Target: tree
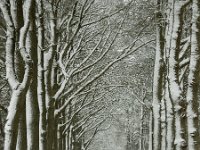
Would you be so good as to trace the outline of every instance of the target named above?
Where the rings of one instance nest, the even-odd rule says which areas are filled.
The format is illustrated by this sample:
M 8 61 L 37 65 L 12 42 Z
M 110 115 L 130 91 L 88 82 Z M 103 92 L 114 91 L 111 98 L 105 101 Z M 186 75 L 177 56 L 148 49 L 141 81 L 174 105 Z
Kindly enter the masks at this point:
M 32 0 L 18 1 L 10 0 L 8 1 L 1 1 L 0 5 L 1 11 L 4 21 L 1 25 L 0 32 L 6 31 L 6 39 L 1 37 L 3 43 L 2 48 L 6 53 L 6 75 L 11 91 L 9 106 L 8 111 L 2 104 L 2 108 L 8 112 L 5 128 L 4 150 L 25 149 L 38 149 L 42 150 L 65 149 L 67 144 L 69 149 L 76 149 L 75 142 L 87 149 L 95 136 L 106 119 L 101 116 L 104 109 L 104 104 L 91 96 L 91 91 L 94 92 L 95 85 L 108 70 L 121 61 L 139 50 L 140 49 L 154 40 L 147 40 L 146 42 L 139 40 L 146 28 L 140 28 L 136 35 L 132 35 L 133 41 L 126 44 L 121 45 L 121 52 L 115 52 L 119 45 L 118 43 L 124 32 L 124 24 L 130 16 L 129 12 L 130 6 L 117 1 L 117 7 L 100 7 L 106 4 L 99 1 L 90 0 L 77 1 L 53 0 L 49 1 L 43 0 Z M 88 100 L 84 100 L 85 95 Z M 97 110 L 92 109 L 96 106 Z M 100 9 L 101 13 L 97 13 Z M 147 26 L 144 22 L 143 26 Z M 88 131 L 91 129 L 92 133 Z
M 195 20 L 199 17 L 197 12 L 199 5 L 196 1 L 178 1 L 174 0 L 166 2 L 162 1 L 157 1 L 157 43 L 156 58 L 154 78 L 154 90 L 156 95 L 152 98 L 155 103 L 153 103 L 153 135 L 152 146 L 151 143 L 149 149 L 194 149 L 198 149 L 199 141 L 197 137 L 199 137 L 198 124 L 198 115 L 193 115 L 198 113 L 198 97 L 199 75 L 194 76 L 196 71 L 197 75 L 199 69 L 196 65 L 198 64 L 198 54 L 199 48 L 191 41 L 195 40 L 197 44 L 198 39 L 196 36 L 199 29 L 199 26 Z M 165 20 L 164 7 L 166 5 L 170 8 L 166 12 L 166 22 L 161 22 Z M 187 25 L 187 20 L 193 20 L 191 27 Z M 195 145 L 193 142 L 196 137 Z M 189 9 L 192 5 L 192 11 Z M 161 122 L 163 118 L 164 123 Z

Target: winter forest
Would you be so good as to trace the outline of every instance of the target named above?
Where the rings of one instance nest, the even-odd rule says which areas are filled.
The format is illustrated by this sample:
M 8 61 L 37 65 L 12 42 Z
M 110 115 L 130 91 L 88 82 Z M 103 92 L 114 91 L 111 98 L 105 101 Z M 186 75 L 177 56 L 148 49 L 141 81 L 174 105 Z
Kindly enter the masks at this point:
M 200 0 L 0 0 L 0 150 L 200 150 L 200 63 Z

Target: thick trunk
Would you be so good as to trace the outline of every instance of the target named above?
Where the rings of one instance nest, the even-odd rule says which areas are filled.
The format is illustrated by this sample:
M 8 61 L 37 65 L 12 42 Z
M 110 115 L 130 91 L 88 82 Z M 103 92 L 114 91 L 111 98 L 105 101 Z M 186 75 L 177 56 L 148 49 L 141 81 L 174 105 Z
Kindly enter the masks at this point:
M 23 107 L 20 111 L 21 114 L 20 115 L 18 129 L 17 143 L 16 150 L 27 150 L 27 139 L 26 134 L 27 136 L 26 127 L 26 113 L 25 104 L 23 104 Z
M 161 105 L 163 86 L 163 77 L 164 73 L 163 58 L 162 33 L 162 27 L 158 25 L 157 27 L 157 31 L 156 54 L 154 71 L 153 92 L 153 104 L 152 102 L 153 109 L 153 140 L 153 150 L 160 150 L 161 148 L 161 110 Z M 160 13 L 158 13 L 157 16 L 158 19 L 160 19 Z
M 29 52 L 33 61 L 33 72 L 32 81 L 30 85 L 29 84 L 29 89 L 26 96 L 26 108 L 27 132 L 27 150 L 38 150 L 39 148 L 39 142 L 38 144 L 39 138 L 39 126 L 38 128 L 39 120 L 39 113 L 37 97 L 37 39 L 36 35 L 35 18 L 36 17 L 32 16 L 29 29 L 27 36 L 26 43 L 26 48 Z M 36 14 L 35 13 L 35 8 L 36 7 L 32 7 L 32 13 Z M 35 6 L 35 2 L 34 5 Z
M 190 59 L 189 72 L 188 81 L 187 98 L 186 98 L 188 103 L 187 110 L 188 139 L 188 149 L 191 150 L 196 150 L 200 148 L 200 138 L 199 131 L 200 133 L 199 126 L 199 119 L 198 115 L 199 115 L 198 111 L 199 105 L 198 93 L 199 85 L 199 78 L 200 66 L 199 68 L 200 60 L 200 1 L 198 0 L 193 0 L 193 5 L 192 25 L 191 44 L 191 52 Z
M 55 121 L 54 114 L 55 106 L 54 91 L 53 86 L 55 85 L 51 85 L 51 80 L 53 68 L 53 63 L 55 58 L 56 50 L 56 39 L 57 41 L 56 34 L 56 20 L 53 18 L 56 18 L 56 14 L 51 4 L 51 9 L 49 13 L 51 19 L 50 20 L 50 39 L 51 45 L 47 54 L 45 55 L 47 58 L 44 65 L 45 71 L 44 75 L 45 87 L 45 98 L 46 102 L 47 118 L 47 148 L 48 150 L 52 150 L 53 149 L 55 137 L 54 136 L 56 131 L 55 130 Z
M 38 128 L 39 120 L 39 113 L 38 109 L 37 96 L 36 87 L 35 85 L 36 81 L 33 81 L 35 82 L 31 84 L 28 93 L 27 91 L 26 102 L 26 111 L 27 129 L 27 150 L 38 150 L 39 148 L 39 126 Z
M 54 101 L 50 98 L 48 94 L 47 94 L 46 95 L 46 101 L 50 103 L 46 104 L 48 105 L 47 110 L 47 148 L 48 150 L 52 150 L 54 147 L 55 141 L 54 143 L 55 137 L 55 135 L 54 137 L 56 131 L 55 126 L 54 110 Z M 47 90 L 46 92 L 47 93 Z
M 20 98 L 22 102 L 23 99 L 24 104 L 23 102 L 22 107 L 20 111 L 20 115 L 18 129 L 17 145 L 16 148 L 18 150 L 26 150 L 27 148 L 27 142 L 26 133 L 27 135 L 26 128 L 26 106 L 25 95 L 24 95 Z M 15 71 L 19 81 L 21 82 L 23 81 L 24 71 L 24 63 L 22 58 L 19 52 L 16 52 L 15 63 Z M 16 45 L 16 50 L 18 47 L 18 45 Z
M 4 146 L 4 150 L 15 150 L 16 148 L 17 137 L 18 129 L 19 118 L 21 109 L 23 109 L 22 104 L 23 106 L 23 99 L 20 98 L 23 96 L 23 90 L 22 92 L 19 88 L 18 90 L 14 90 L 12 93 L 12 95 L 10 103 L 8 110 L 7 121 L 5 125 L 5 135 Z
M 161 10 L 162 1 L 161 0 L 157 0 L 157 4 L 156 23 L 157 23 L 156 28 L 156 50 L 155 63 L 154 70 L 153 89 L 153 94 L 152 111 L 153 109 L 152 116 L 152 121 L 153 130 L 152 128 L 153 136 L 151 139 L 154 140 L 152 142 L 150 141 L 152 148 L 149 145 L 149 149 L 158 150 L 162 149 L 161 148 L 161 138 L 162 140 L 161 133 L 162 133 L 161 129 L 161 105 L 163 98 L 163 93 L 164 77 L 164 73 L 165 71 L 163 58 L 164 52 L 164 44 L 163 33 L 162 18 L 163 18 Z
M 12 91 L 12 94 L 9 108 L 8 109 L 7 121 L 4 130 L 5 128 L 5 135 L 4 146 L 4 150 L 15 150 L 16 146 L 17 132 L 18 125 L 19 111 L 17 106 L 19 105 L 20 96 L 22 93 L 22 92 L 16 89 Z M 15 36 L 15 31 L 13 27 L 14 25 L 10 18 L 8 10 L 9 10 L 8 6 L 2 2 L 1 4 L 0 2 L 1 9 L 3 13 L 4 17 L 7 22 L 7 31 L 6 50 L 6 74 L 11 87 L 13 86 L 16 87 L 17 85 L 14 68 L 14 57 L 13 55 L 15 47 L 15 40 L 14 42 Z

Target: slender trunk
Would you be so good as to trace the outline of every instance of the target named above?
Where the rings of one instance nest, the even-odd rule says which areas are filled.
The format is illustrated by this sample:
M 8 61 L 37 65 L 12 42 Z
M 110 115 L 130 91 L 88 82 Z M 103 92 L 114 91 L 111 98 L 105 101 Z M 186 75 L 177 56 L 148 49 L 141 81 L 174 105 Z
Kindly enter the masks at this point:
M 70 150 L 69 146 L 70 148 L 70 140 L 69 142 L 70 138 L 70 134 L 69 136 L 70 133 L 68 129 L 67 134 L 66 146 L 66 150 Z
M 64 136 L 61 132 L 62 136 L 62 150 L 66 150 L 66 135 L 64 133 Z
M 72 130 L 71 132 L 72 128 L 71 125 L 72 127 L 71 123 L 70 126 L 67 132 L 67 150 L 72 150 Z M 72 114 L 72 105 L 70 101 L 68 108 L 68 120 L 71 120 Z
M 141 115 L 140 113 L 141 117 L 140 115 L 141 120 L 139 121 L 141 121 L 140 126 L 140 137 L 139 146 L 139 150 L 143 150 L 144 145 L 143 144 L 144 138 L 143 131 L 144 117 L 144 108 L 145 107 L 141 106 Z
M 45 104 L 44 83 L 44 73 L 42 67 L 39 67 L 38 70 L 38 87 L 37 89 L 38 93 L 38 97 L 39 113 L 39 150 L 46 150 L 47 145 L 46 134 L 47 130 L 46 132 L 46 109 Z
M 37 90 L 38 97 L 39 113 L 39 150 L 45 150 L 47 149 L 46 130 L 46 107 L 45 92 L 44 73 L 44 14 L 43 1 L 41 0 L 37 0 L 37 6 L 38 10 L 37 14 L 38 20 L 37 19 L 38 27 L 38 45 L 37 49 L 38 57 L 38 69 L 37 74 L 38 72 L 37 83 L 38 83 Z
M 59 133 L 58 129 L 61 128 L 57 126 L 59 126 L 59 123 L 57 119 L 55 119 L 55 121 L 54 126 L 55 124 L 54 129 L 55 129 L 53 139 L 54 137 L 53 141 L 54 139 L 54 148 L 53 146 L 54 150 L 58 150 L 56 149 L 61 150 L 62 144 L 60 146 L 59 141 L 58 139 L 60 139 L 58 138 L 62 139 L 62 137 L 58 137 L 58 131 Z M 59 149 L 59 147 L 60 147 L 60 148 Z
M 0 112 L 0 134 L 2 139 L 4 139 L 4 135 L 3 126 L 2 114 Z
M 57 145 L 58 143 L 57 148 L 58 150 L 62 150 L 63 149 L 62 145 L 63 147 L 62 141 L 63 143 L 62 138 L 62 131 L 60 126 L 58 126 L 58 132 L 57 130 L 58 135 L 57 140 L 58 140 Z
M 63 125 L 60 135 L 61 133 L 62 139 L 62 150 L 66 150 L 66 134 L 64 133 L 63 135 L 64 127 Z M 62 122 L 63 123 L 67 122 L 66 121 L 66 114 L 65 116 L 66 112 L 65 109 L 62 114 L 63 119 Z M 62 104 L 64 104 L 65 100 L 64 98 L 62 101 Z
M 167 124 L 166 131 L 167 129 L 166 139 L 167 145 L 166 149 L 168 150 L 172 150 L 176 149 L 174 147 L 175 131 L 175 126 L 174 122 L 175 124 L 174 111 L 173 104 L 169 96 L 168 85 L 167 81 L 166 83 L 165 88 L 165 92 L 166 108 L 167 112 L 166 113 L 166 119 L 167 123 L 166 126 Z
M 38 96 L 39 114 L 39 150 L 44 150 L 48 149 L 46 148 L 47 144 L 46 137 L 46 110 L 45 99 L 45 95 L 44 78 L 44 70 L 42 65 L 43 63 L 43 53 L 40 49 L 40 47 L 38 47 L 38 60 L 41 60 L 39 61 L 38 62 L 38 84 L 37 88 Z
M 149 137 L 148 150 L 153 150 L 153 142 L 152 144 L 153 138 L 153 122 L 154 124 L 152 111 L 151 109 L 150 115 L 149 128 Z
M 73 139 L 73 125 L 71 125 L 69 131 L 69 150 L 74 150 Z
M 163 97 L 161 104 L 161 138 L 162 136 L 161 143 L 161 150 L 166 150 L 166 145 L 167 147 L 166 142 L 167 142 L 166 139 L 166 102 L 164 98 Z

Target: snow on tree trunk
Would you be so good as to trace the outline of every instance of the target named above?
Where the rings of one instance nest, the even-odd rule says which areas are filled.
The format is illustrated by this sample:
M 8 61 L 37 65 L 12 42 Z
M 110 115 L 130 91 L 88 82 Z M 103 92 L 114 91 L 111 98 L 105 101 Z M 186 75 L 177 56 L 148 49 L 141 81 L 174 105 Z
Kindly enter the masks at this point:
M 161 148 L 161 104 L 163 88 L 163 77 L 164 73 L 163 58 L 163 47 L 161 41 L 162 43 L 162 28 L 160 24 L 161 15 L 160 12 L 160 1 L 158 1 L 158 11 L 156 15 L 157 19 L 156 36 L 156 51 L 154 71 L 153 91 L 153 100 L 152 104 L 153 112 L 153 150 L 160 150 Z
M 174 120 L 175 122 L 174 118 L 175 120 L 174 116 L 174 112 L 173 105 L 169 96 L 168 85 L 167 81 L 165 87 L 165 92 L 166 108 L 166 131 L 167 129 L 166 134 L 167 132 L 166 137 L 166 144 L 167 142 L 166 150 L 174 150 L 174 145 L 175 131 Z
M 186 148 L 186 144 L 185 135 L 186 133 L 185 124 L 182 116 L 184 116 L 185 112 L 186 101 L 184 100 L 182 91 L 180 87 L 179 80 L 179 62 L 178 57 L 179 59 L 180 45 L 182 33 L 183 18 L 183 14 L 184 8 L 188 2 L 176 1 L 172 1 L 171 10 L 169 16 L 169 25 L 171 29 L 168 34 L 166 40 L 167 49 L 169 52 L 169 60 L 168 64 L 169 70 L 168 78 L 169 86 L 169 96 L 174 106 L 175 120 L 175 128 L 176 126 L 175 133 L 175 142 L 174 140 L 175 148 L 177 150 L 181 150 Z
M 191 43 L 191 51 L 189 68 L 188 83 L 187 94 L 187 98 L 186 98 L 188 103 L 187 110 L 188 139 L 188 149 L 191 150 L 196 150 L 200 148 L 199 121 L 198 113 L 199 103 L 198 95 L 199 91 L 199 83 L 200 77 L 199 79 L 200 68 L 199 63 L 200 65 L 200 1 L 198 0 L 193 0 L 192 11 L 192 24 Z
M 166 144 L 166 102 L 164 98 L 163 98 L 161 102 L 161 138 L 162 136 L 161 143 L 161 149 L 164 150 L 165 150 L 167 145 Z

